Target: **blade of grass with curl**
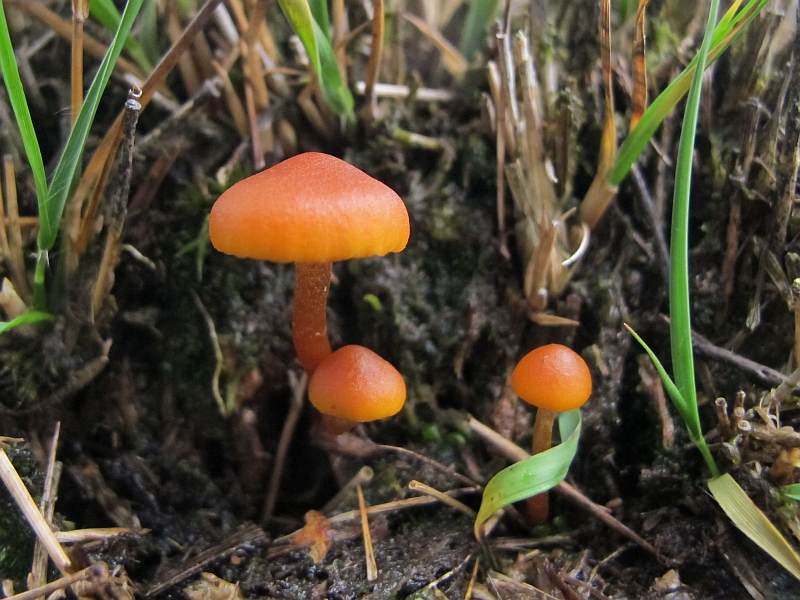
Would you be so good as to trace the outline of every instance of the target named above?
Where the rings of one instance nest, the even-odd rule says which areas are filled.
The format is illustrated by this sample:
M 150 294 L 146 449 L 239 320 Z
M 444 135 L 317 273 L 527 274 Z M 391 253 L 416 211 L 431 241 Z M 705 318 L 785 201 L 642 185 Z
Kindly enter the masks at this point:
M 638 336 L 633 335 L 648 353 L 676 407 L 684 420 L 694 442 L 703 455 L 712 477 L 707 483 L 709 491 L 734 525 L 793 575 L 800 580 L 800 557 L 780 532 L 751 500 L 734 479 L 728 474 L 720 474 L 702 435 L 695 384 L 689 293 L 688 241 L 691 182 L 694 148 L 703 81 L 703 74 L 712 44 L 713 34 L 720 0 L 711 0 L 703 41 L 696 58 L 696 68 L 693 74 L 683 119 L 676 166 L 671 238 L 670 283 L 670 336 L 674 384 L 654 354 Z
M 478 514 L 474 523 L 474 532 L 477 539 L 482 539 L 482 526 L 496 511 L 515 502 L 526 499 L 554 488 L 565 479 L 576 453 L 581 429 L 581 414 L 578 409 L 559 414 L 558 421 L 562 443 L 514 464 L 497 473 L 485 486 Z

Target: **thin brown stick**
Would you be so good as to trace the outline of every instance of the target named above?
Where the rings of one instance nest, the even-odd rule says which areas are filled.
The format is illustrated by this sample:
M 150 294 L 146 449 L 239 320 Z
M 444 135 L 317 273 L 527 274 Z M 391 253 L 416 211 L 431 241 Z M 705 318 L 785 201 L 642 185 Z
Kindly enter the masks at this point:
M 308 378 L 305 372 L 298 377 L 293 371 L 289 371 L 289 382 L 291 390 L 291 401 L 288 413 L 283 426 L 279 440 L 272 471 L 269 482 L 263 510 L 263 520 L 269 519 L 273 515 L 289 448 L 302 411 Z
M 371 48 L 367 71 L 365 91 L 366 110 L 371 120 L 377 117 L 377 104 L 375 100 L 375 93 L 374 87 L 379 75 L 383 50 L 385 30 L 385 5 L 384 0 L 373 0 L 373 10 Z
M 5 451 L 0 446 L 0 479 L 23 514 L 26 520 L 46 550 L 51 559 L 60 572 L 65 575 L 69 573 L 71 562 L 63 548 L 55 537 L 51 528 L 36 505 L 31 495 L 14 467 Z M 34 598 L 41 594 L 36 594 Z
M 65 589 L 75 583 L 92 579 L 98 567 L 96 564 L 88 567 L 71 575 L 66 575 L 63 577 L 46 584 L 15 595 L 10 596 L 5 600 L 35 600 L 38 598 L 48 596 L 54 592 Z
M 645 35 L 646 25 L 646 10 L 649 0 L 639 0 L 635 23 L 633 45 L 632 68 L 633 88 L 631 101 L 632 105 L 632 112 L 630 120 L 630 129 L 634 130 L 647 106 L 647 96 L 646 45 Z
M 599 222 L 616 194 L 616 188 L 610 186 L 607 180 L 607 174 L 614 162 L 617 149 L 616 128 L 613 93 L 613 75 L 611 63 L 611 11 L 610 0 L 600 0 L 600 30 L 599 34 L 601 50 L 602 73 L 604 88 L 604 121 L 600 146 L 600 154 L 595 176 L 580 206 L 580 219 L 593 229 Z
M 121 139 L 124 110 L 117 117 L 100 142 L 86 167 L 70 203 L 70 207 L 76 219 L 88 227 L 93 223 L 97 208 L 87 215 L 88 209 L 81 220 L 81 211 L 85 201 L 94 192 L 98 204 L 100 196 L 97 192 L 105 189 L 105 179 L 108 172 L 106 165 L 115 155 L 115 150 Z M 195 34 L 200 31 L 211 17 L 221 0 L 206 0 L 202 7 L 184 30 L 180 37 L 165 54 L 142 85 L 142 94 L 139 99 L 142 109 L 146 107 L 192 41 Z M 83 226 L 74 224 L 70 230 L 76 234 Z
M 428 485 L 413 479 L 408 485 L 409 489 L 423 493 L 434 498 L 473 519 L 476 515 L 475 511 L 460 501 Z
M 564 480 L 553 489 L 554 490 L 621 535 L 631 540 L 655 556 L 660 557 L 655 547 L 610 514 L 607 508 L 595 503 L 576 488 Z M 471 431 L 480 437 L 491 446 L 510 460 L 517 462 L 530 457 L 527 452 L 474 417 L 469 415 L 467 423 Z
M 42 514 L 48 524 L 52 527 L 52 523 L 62 469 L 62 464 L 56 460 L 60 430 L 60 421 L 57 421 L 51 439 L 43 492 L 39 507 Z M 33 559 L 27 587 L 37 587 L 46 584 L 47 566 L 47 551 L 41 542 L 37 539 L 34 549 Z
M 479 486 L 478 482 L 458 472 L 452 467 L 429 457 L 409 449 L 403 447 L 390 445 L 376 444 L 375 447 L 376 450 L 393 452 L 402 454 L 429 465 L 438 470 L 448 475 L 453 477 L 462 483 L 469 486 Z
M 31 298 L 26 273 L 22 235 L 19 223 L 19 213 L 15 169 L 13 159 L 10 155 L 4 155 L 3 160 L 3 167 L 5 179 L 6 207 L 9 222 L 8 231 L 9 257 L 10 269 L 14 286 L 18 294 L 25 300 Z
M 88 0 L 72 0 L 72 29 L 71 52 L 71 110 L 70 115 L 72 125 L 74 125 L 83 103 L 83 68 L 84 34 L 84 24 L 89 12 Z
M 368 518 L 367 507 L 362 488 L 360 484 L 356 484 L 356 489 L 364 547 L 365 551 L 366 575 L 368 581 L 374 581 L 378 576 L 378 570 L 375 558 Z
M 73 28 L 71 23 L 49 9 L 43 3 L 29 0 L 5 0 L 7 4 L 23 11 L 45 24 L 66 41 L 71 41 L 73 37 Z M 82 39 L 83 43 L 83 49 L 97 59 L 101 60 L 105 55 L 108 49 L 106 45 L 98 41 L 84 32 Z M 138 66 L 123 57 L 119 57 L 116 64 L 115 68 L 123 72 L 132 74 L 138 79 L 142 79 L 144 75 Z

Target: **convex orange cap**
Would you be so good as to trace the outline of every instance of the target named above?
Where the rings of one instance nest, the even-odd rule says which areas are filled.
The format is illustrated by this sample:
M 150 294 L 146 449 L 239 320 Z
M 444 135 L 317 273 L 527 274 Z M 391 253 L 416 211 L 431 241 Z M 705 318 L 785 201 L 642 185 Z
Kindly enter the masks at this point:
M 357 422 L 364 422 L 386 418 L 400 412 L 406 399 L 406 386 L 401 374 L 388 362 L 369 349 L 358 345 L 347 345 L 337 350 L 324 359 L 315 370 L 309 383 L 308 393 L 310 401 L 321 413 Z
M 279 262 L 328 262 L 381 255 L 401 251 L 406 245 L 410 234 L 409 218 L 404 204 L 398 195 L 384 184 L 344 161 L 323 153 L 310 152 L 294 156 L 237 183 L 222 194 L 213 205 L 209 223 L 209 237 L 216 250 L 235 256 Z
M 562 412 L 578 408 L 588 400 L 592 391 L 592 382 L 590 370 L 581 356 L 566 346 L 559 344 L 550 344 L 534 349 L 521 359 L 512 372 L 511 383 L 514 392 L 530 405 L 556 412 Z

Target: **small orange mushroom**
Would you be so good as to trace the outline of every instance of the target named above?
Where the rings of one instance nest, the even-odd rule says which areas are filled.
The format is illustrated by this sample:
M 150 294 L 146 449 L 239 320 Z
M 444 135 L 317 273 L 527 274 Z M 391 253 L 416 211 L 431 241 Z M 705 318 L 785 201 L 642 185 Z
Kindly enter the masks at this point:
M 592 392 L 592 382 L 590 370 L 582 357 L 566 346 L 559 344 L 550 344 L 534 349 L 522 358 L 512 372 L 511 383 L 514 392 L 527 403 L 537 407 L 533 433 L 532 451 L 533 455 L 551 448 L 553 423 L 558 413 L 580 408 L 588 399 Z M 549 498 L 547 492 L 528 499 L 526 506 L 529 519 L 534 525 L 547 520 L 549 511 Z
M 356 423 L 383 419 L 397 414 L 403 407 L 406 397 L 406 386 L 402 376 L 393 365 L 369 349 L 358 345 L 348 345 L 338 349 L 321 362 L 311 377 L 308 388 L 309 400 L 323 415 L 344 421 L 346 427 L 340 427 L 337 433 L 341 433 Z
M 331 351 L 327 333 L 326 307 L 332 261 L 383 255 L 404 250 L 410 235 L 409 217 L 402 200 L 393 190 L 350 164 L 327 154 L 309 152 L 292 157 L 235 184 L 219 197 L 212 208 L 209 223 L 209 239 L 218 251 L 245 258 L 296 263 L 296 282 L 293 305 L 293 339 L 298 359 L 310 374 Z

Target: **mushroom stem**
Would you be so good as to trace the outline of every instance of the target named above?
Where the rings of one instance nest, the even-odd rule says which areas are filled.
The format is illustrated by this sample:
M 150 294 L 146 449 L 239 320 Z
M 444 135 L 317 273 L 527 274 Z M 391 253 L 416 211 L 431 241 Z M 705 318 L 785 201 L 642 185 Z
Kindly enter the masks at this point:
M 331 262 L 322 263 L 295 263 L 295 287 L 293 305 L 293 341 L 299 361 L 303 367 L 310 375 L 325 357 L 332 353 L 327 331 L 326 308 L 331 276 Z
M 532 454 L 536 454 L 544 451 L 550 449 L 552 442 L 552 433 L 556 412 L 541 407 L 537 409 L 533 431 L 532 446 Z M 529 498 L 526 502 L 526 513 L 529 523 L 534 525 L 543 523 L 547 521 L 549 514 L 549 494 L 546 492 Z

